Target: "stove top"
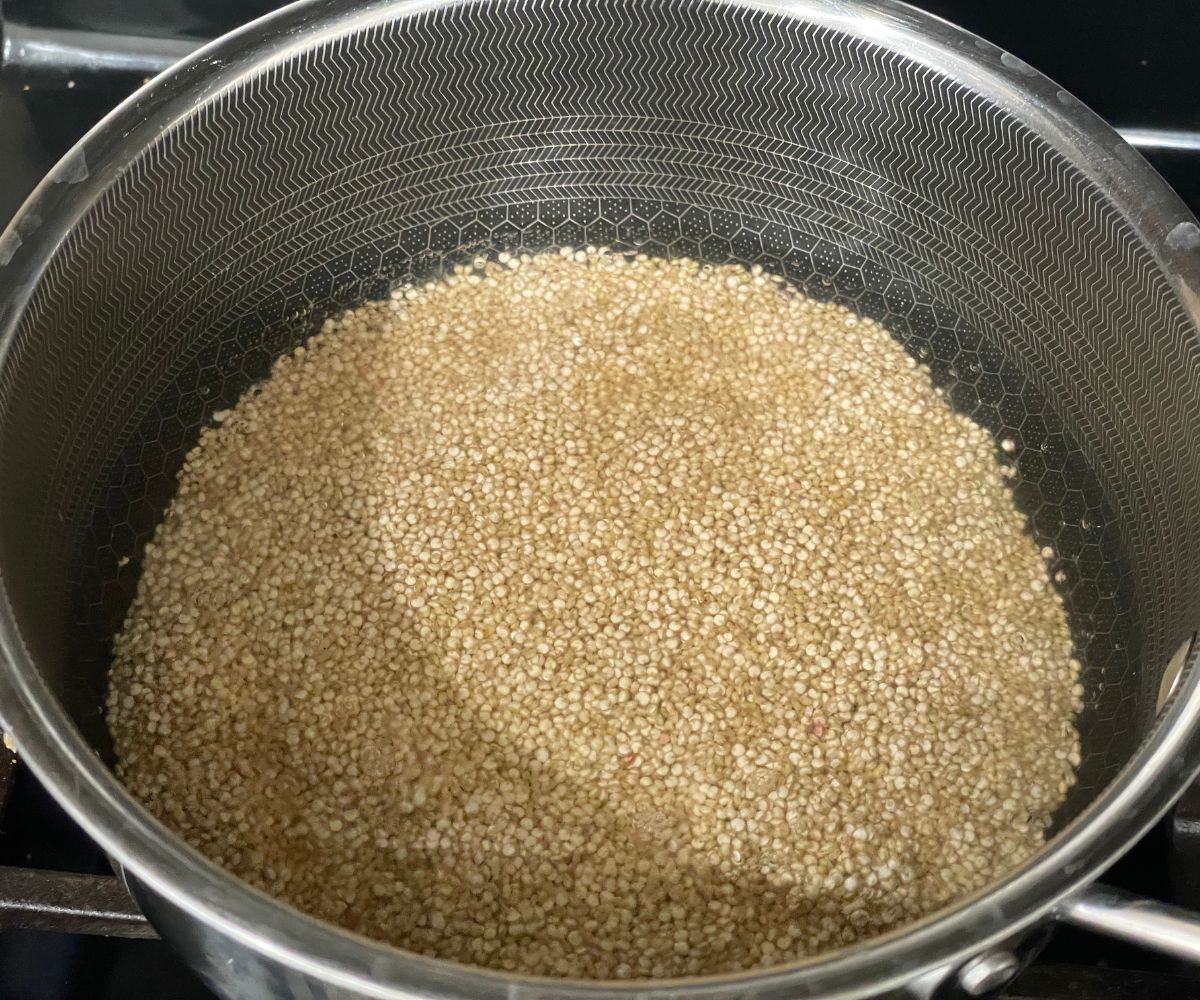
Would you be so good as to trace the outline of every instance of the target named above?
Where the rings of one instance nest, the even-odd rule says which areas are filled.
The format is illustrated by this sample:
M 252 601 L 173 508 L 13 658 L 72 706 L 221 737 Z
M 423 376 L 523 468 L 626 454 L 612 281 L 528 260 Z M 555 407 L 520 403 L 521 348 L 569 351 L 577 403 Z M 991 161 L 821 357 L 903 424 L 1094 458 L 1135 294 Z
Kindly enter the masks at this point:
M 104 855 L 57 806 L 7 748 L 0 748 L 0 1000 L 210 1000 L 212 995 L 155 936 L 112 875 Z M 51 165 L 97 120 L 144 80 L 205 41 L 279 5 L 268 0 L 6 0 L 0 4 L 0 134 L 6 138 L 0 164 L 0 227 Z M 1190 71 L 1200 33 L 1200 5 L 1180 5 L 1174 0 L 1139 0 L 1136 19 L 1122 0 L 1095 0 L 1091 3 L 1019 0 L 989 6 L 965 0 L 918 0 L 917 5 L 973 30 L 1049 74 L 1119 128 L 1200 215 L 1200 76 Z M 1060 929 L 1037 961 L 1005 993 L 1010 997 L 1092 1000 L 1200 1000 L 1200 969 L 1069 929 Z M 1192 788 L 1173 813 L 1105 875 L 1106 882 L 1200 911 L 1200 788 Z

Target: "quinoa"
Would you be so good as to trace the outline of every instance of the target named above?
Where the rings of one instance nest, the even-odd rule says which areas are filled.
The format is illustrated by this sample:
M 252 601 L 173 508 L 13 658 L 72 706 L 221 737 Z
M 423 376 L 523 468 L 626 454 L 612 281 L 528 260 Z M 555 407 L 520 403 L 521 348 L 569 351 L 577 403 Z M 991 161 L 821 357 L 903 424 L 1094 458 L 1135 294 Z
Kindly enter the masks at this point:
M 1078 765 L 1079 672 L 1060 596 L 1012 498 L 997 442 L 934 391 L 929 376 L 882 327 L 836 305 L 815 302 L 764 272 L 587 250 L 476 262 L 442 281 L 404 289 L 333 319 L 201 434 L 180 475 L 177 495 L 145 555 L 138 593 L 115 645 L 108 710 L 122 781 L 162 820 L 220 865 L 294 906 L 352 930 L 426 954 L 509 971 L 590 978 L 686 976 L 775 964 L 863 939 L 918 918 L 1006 874 L 1037 849 Z

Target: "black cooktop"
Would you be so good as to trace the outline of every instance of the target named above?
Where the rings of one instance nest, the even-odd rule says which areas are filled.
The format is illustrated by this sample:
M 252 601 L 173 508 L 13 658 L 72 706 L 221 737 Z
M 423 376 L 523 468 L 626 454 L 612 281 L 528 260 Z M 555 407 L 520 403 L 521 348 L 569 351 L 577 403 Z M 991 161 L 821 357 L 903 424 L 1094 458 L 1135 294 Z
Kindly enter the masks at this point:
M 0 4 L 4 60 L 0 68 L 0 226 L 6 221 L 43 174 L 81 134 L 148 76 L 200 43 L 278 5 L 268 0 L 8 0 Z M 1200 75 L 1195 70 L 1200 34 L 1200 5 L 1166 0 L 1020 0 L 988 5 L 971 0 L 922 0 L 917 5 L 977 32 L 1052 76 L 1122 131 L 1200 215 Z M 26 929 L 30 923 L 79 930 L 83 921 L 72 909 L 96 911 L 96 900 L 70 896 L 79 889 L 55 883 L 57 911 L 45 906 L 46 885 L 35 886 L 33 903 L 0 877 L 0 1000 L 207 1000 L 212 996 L 159 940 Z M 1200 1000 L 1200 969 L 1065 928 L 1057 932 L 1039 960 L 1010 987 L 1007 996 L 1109 1000 Z M 99 874 L 110 872 L 104 856 L 54 804 L 29 773 L 0 748 L 0 868 Z M 1176 811 L 1108 873 L 1105 881 L 1200 911 L 1200 790 L 1192 789 Z M 119 913 L 106 929 L 131 930 Z

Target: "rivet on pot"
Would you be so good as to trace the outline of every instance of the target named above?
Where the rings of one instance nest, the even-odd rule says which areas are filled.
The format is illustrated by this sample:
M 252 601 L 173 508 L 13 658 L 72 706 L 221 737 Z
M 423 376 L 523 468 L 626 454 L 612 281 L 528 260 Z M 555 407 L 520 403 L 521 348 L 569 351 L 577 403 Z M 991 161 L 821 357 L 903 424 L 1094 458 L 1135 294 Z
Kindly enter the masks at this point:
M 1015 976 L 1020 968 L 1020 963 L 1016 955 L 1008 951 L 997 951 L 978 956 L 965 965 L 959 974 L 959 985 L 966 994 L 973 997 L 985 996 L 1007 985 Z
M 1197 635 L 1193 633 L 1182 642 L 1167 664 L 1161 679 L 1156 711 L 1161 711 L 1177 687 L 1183 667 L 1191 653 Z

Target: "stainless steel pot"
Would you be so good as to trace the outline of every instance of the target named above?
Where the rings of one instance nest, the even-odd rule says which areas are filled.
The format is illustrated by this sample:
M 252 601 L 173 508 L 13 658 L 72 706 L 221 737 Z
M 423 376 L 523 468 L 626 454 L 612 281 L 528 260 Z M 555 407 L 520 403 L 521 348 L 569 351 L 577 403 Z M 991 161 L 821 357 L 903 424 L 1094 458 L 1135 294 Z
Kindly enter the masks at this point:
M 1152 824 L 1200 769 L 1200 671 L 1191 644 L 1200 615 L 1200 227 L 1148 166 L 1094 115 L 1019 60 L 939 20 L 885 0 L 506 0 L 313 3 L 294 5 L 215 42 L 142 89 L 91 132 L 44 181 L 0 240 L 0 714 L 37 776 L 114 858 L 152 921 L 219 992 L 239 997 L 759 997 L 981 994 L 1005 982 L 1056 917 L 1200 960 L 1200 931 L 1190 918 L 1089 886 L 1098 873 Z M 849 949 L 771 970 L 676 982 L 601 984 L 529 979 L 479 971 L 373 944 L 281 906 L 209 864 L 128 797 L 109 772 L 101 705 L 107 645 L 135 585 L 140 548 L 161 513 L 182 455 L 209 412 L 231 401 L 330 310 L 483 250 L 602 242 L 762 265 L 884 321 L 932 370 L 954 404 L 1017 445 L 1018 497 L 1037 536 L 1052 547 L 1085 670 L 1084 762 L 1053 839 L 1011 878 L 915 925 Z

